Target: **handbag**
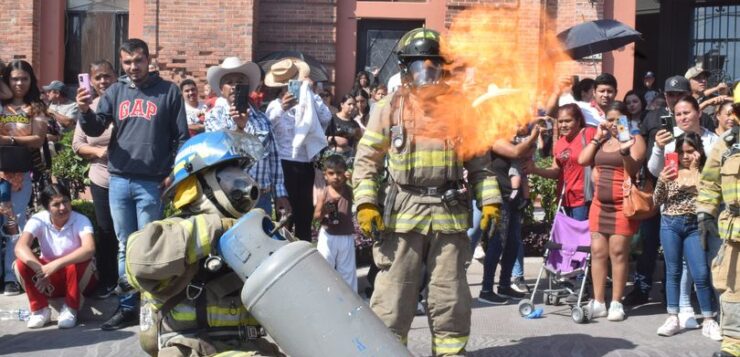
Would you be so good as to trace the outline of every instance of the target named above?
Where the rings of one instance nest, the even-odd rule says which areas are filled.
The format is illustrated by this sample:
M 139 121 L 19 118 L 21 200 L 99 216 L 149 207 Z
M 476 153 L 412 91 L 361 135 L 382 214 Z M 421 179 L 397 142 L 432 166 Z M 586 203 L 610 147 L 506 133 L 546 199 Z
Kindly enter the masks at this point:
M 27 172 L 32 170 L 34 162 L 31 151 L 27 147 L 16 145 L 0 145 L 0 171 L 7 172 Z
M 657 208 L 654 203 L 653 196 L 654 187 L 650 180 L 643 180 L 644 184 L 641 190 L 638 185 L 633 183 L 634 180 L 630 177 L 628 177 L 624 180 L 623 187 L 623 212 L 626 217 L 631 220 L 640 220 L 652 217 L 657 213 Z

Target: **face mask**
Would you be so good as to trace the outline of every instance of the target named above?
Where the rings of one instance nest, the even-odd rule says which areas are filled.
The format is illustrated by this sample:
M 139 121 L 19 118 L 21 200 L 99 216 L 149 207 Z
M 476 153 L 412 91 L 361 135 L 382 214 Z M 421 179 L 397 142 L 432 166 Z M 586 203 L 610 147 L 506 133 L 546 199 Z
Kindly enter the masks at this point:
M 236 166 L 228 166 L 221 169 L 216 172 L 216 178 L 222 191 L 234 208 L 239 211 L 245 213 L 253 207 L 259 197 L 259 190 L 257 185 L 251 177 L 240 168 Z
M 406 70 L 411 80 L 411 84 L 415 87 L 420 87 L 437 84 L 441 78 L 443 72 L 441 59 L 418 59 L 409 63 Z

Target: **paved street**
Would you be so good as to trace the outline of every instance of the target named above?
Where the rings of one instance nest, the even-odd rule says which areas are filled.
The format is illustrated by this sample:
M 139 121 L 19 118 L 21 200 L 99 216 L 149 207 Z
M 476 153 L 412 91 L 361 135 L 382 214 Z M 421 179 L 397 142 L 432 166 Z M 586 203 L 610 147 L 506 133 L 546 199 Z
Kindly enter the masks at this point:
M 516 304 L 501 306 L 483 305 L 474 300 L 472 333 L 469 344 L 469 356 L 583 356 L 708 356 L 720 345 L 702 336 L 700 330 L 688 331 L 669 338 L 656 336 L 655 331 L 665 318 L 664 310 L 659 303 L 648 304 L 628 312 L 628 319 L 622 322 L 610 322 L 604 319 L 579 326 L 571 321 L 569 309 L 565 306 L 558 307 L 539 305 L 545 308 L 545 315 L 541 319 L 527 320 L 519 317 Z M 58 330 L 55 324 L 40 330 L 27 330 L 24 322 L 12 321 L 0 321 L 0 354 L 15 356 L 124 356 L 131 357 L 144 355 L 139 346 L 135 327 L 113 332 L 103 332 L 98 329 L 104 316 L 108 316 L 115 307 L 115 298 L 104 301 L 92 301 L 92 306 L 83 310 L 79 327 L 69 330 Z M 414 321 L 409 339 L 409 348 L 417 357 L 430 355 L 430 338 L 425 317 L 417 317 Z M 476 262 L 471 267 L 468 274 L 474 298 L 479 294 L 482 266 Z M 0 308 L 4 309 L 28 306 L 24 295 L 16 297 L 0 297 Z M 539 268 L 540 258 L 527 258 L 525 270 L 531 283 Z M 361 290 L 365 282 L 361 279 Z

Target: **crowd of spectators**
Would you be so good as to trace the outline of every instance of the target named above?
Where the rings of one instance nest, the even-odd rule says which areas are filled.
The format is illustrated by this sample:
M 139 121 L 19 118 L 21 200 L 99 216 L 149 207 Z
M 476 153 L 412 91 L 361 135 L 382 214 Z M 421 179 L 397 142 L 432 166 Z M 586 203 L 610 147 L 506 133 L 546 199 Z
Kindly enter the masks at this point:
M 2 258 L 5 296 L 27 291 L 32 313 L 28 327 L 41 327 L 50 321 L 46 298 L 64 296 L 65 302 L 58 327 L 74 327 L 81 294 L 97 282 L 94 297 L 103 299 L 118 293 L 119 309 L 101 328 L 113 330 L 135 324 L 139 297 L 126 283 L 124 265 L 127 236 L 163 215 L 162 191 L 167 187 L 174 153 L 185 140 L 206 131 L 234 130 L 256 135 L 267 152 L 248 171 L 261 188 L 258 207 L 279 218 L 290 215 L 295 235 L 302 240 L 312 241 L 313 222 L 319 221 L 318 249 L 353 288 L 357 289 L 351 191 L 347 188 L 357 143 L 361 139 L 373 107 L 396 89 L 377 81 L 377 72 L 359 72 L 350 93 L 335 93 L 309 80 L 310 66 L 297 58 L 286 58 L 271 65 L 264 75 L 258 65 L 233 56 L 208 69 L 206 85 L 189 78 L 173 84 L 149 69 L 151 61 L 146 42 L 132 38 L 121 45 L 121 64 L 125 75 L 117 79 L 113 65 L 105 59 L 91 63 L 89 70 L 92 92 L 80 87 L 73 100 L 60 80 L 40 86 L 29 63 L 16 59 L 4 68 L 0 92 L 3 120 L 0 145 L 27 147 L 34 154 L 34 166 L 19 170 L 0 168 L 0 205 L 4 222 L 2 238 L 9 247 Z M 719 237 L 712 237 L 704 246 L 699 240 L 695 207 L 698 179 L 707 155 L 720 136 L 738 124 L 726 83 L 707 88 L 708 71 L 693 66 L 683 75 L 670 76 L 659 89 L 653 72 L 647 72 L 639 88 L 630 89 L 617 101 L 620 90 L 614 76 L 605 72 L 593 79 L 565 77 L 555 87 L 539 115 L 512 138 L 491 142 L 492 168 L 503 197 L 501 220 L 485 244 L 478 243 L 486 232 L 477 226 L 468 231 L 475 256 L 484 265 L 480 302 L 500 305 L 523 298 L 531 291 L 524 278 L 523 210 L 531 204 L 527 177 L 533 175 L 555 180 L 563 211 L 573 219 L 590 222 L 592 263 L 589 278 L 595 318 L 624 321 L 630 307 L 647 302 L 661 245 L 665 264 L 665 297 L 668 319 L 656 332 L 667 337 L 685 328 L 703 327 L 703 335 L 715 340 L 722 339 L 717 321 L 718 303 L 708 268 L 719 247 Z M 93 233 L 90 221 L 70 208 L 70 193 L 63 185 L 47 183 L 39 198 L 46 211 L 33 215 L 28 223 L 25 214 L 31 195 L 32 176 L 48 170 L 48 160 L 38 153 L 65 132 L 74 130 L 73 151 L 90 162 L 90 187 L 98 231 Z M 654 185 L 654 200 L 661 212 L 643 220 L 629 219 L 623 212 L 623 186 L 627 183 Z M 633 236 L 641 241 L 632 290 L 626 295 Z M 237 109 L 237 87 L 247 84 L 252 93 L 246 109 Z M 630 140 L 618 140 L 617 124 L 622 116 L 629 121 Z M 697 322 L 691 297 L 694 290 L 703 324 Z M 552 157 L 548 167 L 537 166 L 536 158 Z M 38 239 L 42 252 L 37 257 L 31 249 L 33 241 Z M 288 85 L 293 79 L 302 81 L 296 92 Z M 670 156 L 677 155 L 677 165 L 665 164 Z M 497 267 L 499 271 L 497 291 L 493 291 Z M 474 201 L 470 208 L 480 216 Z M 10 266 L 16 260 L 16 275 Z

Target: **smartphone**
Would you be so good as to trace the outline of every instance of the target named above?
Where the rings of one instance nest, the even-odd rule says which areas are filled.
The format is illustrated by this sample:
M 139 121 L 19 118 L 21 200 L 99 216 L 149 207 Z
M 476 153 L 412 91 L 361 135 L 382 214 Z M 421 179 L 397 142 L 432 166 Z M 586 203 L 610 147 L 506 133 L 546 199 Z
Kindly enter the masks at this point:
M 674 152 L 670 152 L 672 153 L 666 153 L 665 156 L 665 164 L 664 162 L 665 167 L 672 167 L 676 170 L 678 170 L 678 153 Z
M 616 124 L 617 126 L 617 139 L 621 142 L 626 142 L 630 141 L 632 137 L 630 133 L 630 124 L 629 119 L 623 115 L 619 117 L 619 118 Z
M 660 125 L 661 129 L 665 130 L 672 134 L 673 134 L 673 120 L 671 115 L 665 115 L 660 117 Z
M 86 88 L 90 95 L 91 96 L 95 95 L 94 94 L 90 79 L 90 77 L 88 73 L 81 73 L 79 74 L 78 75 L 78 83 L 80 87 L 85 88 Z
M 249 93 L 250 89 L 248 84 L 237 84 L 235 88 L 235 100 L 234 104 L 236 109 L 240 113 L 247 113 L 249 106 L 248 102 L 249 98 Z
M 300 90 L 302 83 L 302 81 L 298 80 L 290 80 L 288 84 L 288 90 L 295 99 L 298 99 L 300 95 Z

